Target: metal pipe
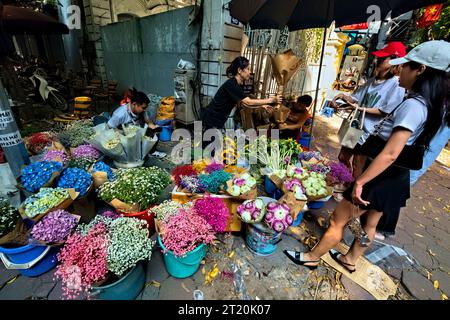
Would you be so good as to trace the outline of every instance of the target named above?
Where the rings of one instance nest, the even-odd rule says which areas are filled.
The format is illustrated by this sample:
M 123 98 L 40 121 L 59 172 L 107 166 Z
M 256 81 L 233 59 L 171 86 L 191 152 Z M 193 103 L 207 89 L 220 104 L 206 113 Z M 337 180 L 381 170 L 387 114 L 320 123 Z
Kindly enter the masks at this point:
M 324 28 L 324 33 L 322 46 L 322 50 L 320 60 L 319 70 L 317 82 L 315 97 L 314 102 L 312 119 L 310 133 L 310 138 L 308 142 L 308 148 L 310 148 L 310 145 L 312 140 L 314 123 L 318 97 L 319 90 L 320 86 L 320 82 L 322 69 L 323 60 L 325 48 L 327 33 L 327 28 Z

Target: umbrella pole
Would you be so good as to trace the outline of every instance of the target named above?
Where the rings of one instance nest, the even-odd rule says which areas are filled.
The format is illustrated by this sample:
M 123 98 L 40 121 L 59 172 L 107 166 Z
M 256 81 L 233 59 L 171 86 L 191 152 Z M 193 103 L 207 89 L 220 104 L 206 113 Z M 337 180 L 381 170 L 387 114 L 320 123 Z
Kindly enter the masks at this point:
M 314 102 L 312 119 L 310 133 L 310 138 L 308 142 L 308 150 L 310 147 L 313 134 L 313 130 L 315 117 L 317 103 L 319 90 L 320 86 L 320 83 L 322 68 L 324 54 L 326 41 L 327 32 L 327 28 L 324 28 L 324 33 L 322 46 L 322 50 L 320 59 L 319 72 L 317 82 L 315 97 Z

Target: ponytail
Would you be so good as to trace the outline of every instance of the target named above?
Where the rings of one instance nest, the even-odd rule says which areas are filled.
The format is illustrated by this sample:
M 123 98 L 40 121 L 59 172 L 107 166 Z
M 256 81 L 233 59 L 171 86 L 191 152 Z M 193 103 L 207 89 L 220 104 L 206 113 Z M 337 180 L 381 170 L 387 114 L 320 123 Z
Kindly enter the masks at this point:
M 244 69 L 248 67 L 249 65 L 249 60 L 246 58 L 242 56 L 239 56 L 232 61 L 230 65 L 226 70 L 226 73 L 228 77 L 233 77 L 237 75 L 238 73 L 238 69 Z

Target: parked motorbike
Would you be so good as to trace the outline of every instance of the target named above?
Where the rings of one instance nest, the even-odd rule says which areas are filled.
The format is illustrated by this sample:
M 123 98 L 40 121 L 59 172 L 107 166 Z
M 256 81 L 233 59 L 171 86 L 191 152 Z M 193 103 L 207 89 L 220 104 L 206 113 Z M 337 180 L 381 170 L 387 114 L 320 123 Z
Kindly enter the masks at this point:
M 49 85 L 48 81 L 46 79 L 46 74 L 44 70 L 38 67 L 29 78 L 33 85 L 33 91 L 32 96 L 35 100 L 38 99 L 49 104 L 53 109 L 63 112 L 67 112 L 69 108 L 68 103 L 63 94 L 57 89 Z

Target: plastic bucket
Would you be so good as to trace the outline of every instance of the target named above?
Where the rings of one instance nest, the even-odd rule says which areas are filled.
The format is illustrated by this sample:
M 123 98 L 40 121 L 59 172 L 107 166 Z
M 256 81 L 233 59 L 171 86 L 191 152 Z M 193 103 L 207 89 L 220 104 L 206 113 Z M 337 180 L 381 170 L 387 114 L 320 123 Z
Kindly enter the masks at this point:
M 156 122 L 156 125 L 161 126 L 170 126 L 174 120 L 175 119 L 165 119 L 161 120 L 157 120 Z
M 304 215 L 304 211 L 300 211 L 298 215 L 297 216 L 296 220 L 292 223 L 292 227 L 293 225 L 294 227 L 300 225 L 301 221 L 302 220 Z
M 125 217 L 131 217 L 144 220 L 147 222 L 148 226 L 149 233 L 149 237 L 153 235 L 155 231 L 154 217 L 154 213 L 153 212 L 149 213 L 149 210 L 154 206 L 150 207 L 150 208 L 140 212 L 134 213 L 124 213 L 119 211 L 120 214 Z
M 281 237 L 282 233 L 278 233 L 262 224 L 263 223 L 258 223 L 254 224 L 247 224 L 246 244 L 250 251 L 258 255 L 263 256 L 268 256 L 274 253 L 277 248 L 277 244 L 281 241 Z
M 161 126 L 162 130 L 159 135 L 159 140 L 162 141 L 169 141 L 171 140 L 171 136 L 174 129 L 170 126 Z
M 189 252 L 183 257 L 178 257 L 173 254 L 170 250 L 163 254 L 166 268 L 170 275 L 176 278 L 185 278 L 189 277 L 195 273 L 198 269 L 202 260 L 206 254 L 207 247 L 203 243 L 195 249 Z M 158 242 L 164 252 L 165 248 L 163 244 L 160 237 L 158 234 Z
M 318 209 L 322 208 L 325 204 L 325 201 L 309 201 L 311 202 L 307 202 L 308 209 Z
M 137 297 L 144 287 L 146 277 L 143 265 L 142 263 L 139 263 L 125 275 L 117 281 L 111 284 L 104 286 L 92 286 L 93 295 L 102 300 L 133 300 Z
M 56 255 L 59 251 L 60 247 L 54 247 L 31 244 L 15 248 L 5 248 L 0 246 L 0 258 L 7 269 L 12 269 L 19 270 L 22 275 L 29 277 L 36 277 L 54 268 L 58 263 Z
M 303 132 L 302 131 L 300 139 L 298 141 L 299 144 L 303 146 L 309 146 L 311 138 L 311 135 L 307 133 Z
M 272 182 L 268 176 L 265 176 L 265 190 L 268 195 L 268 197 L 278 200 L 282 197 L 283 194 L 281 190 L 277 188 L 275 184 Z

